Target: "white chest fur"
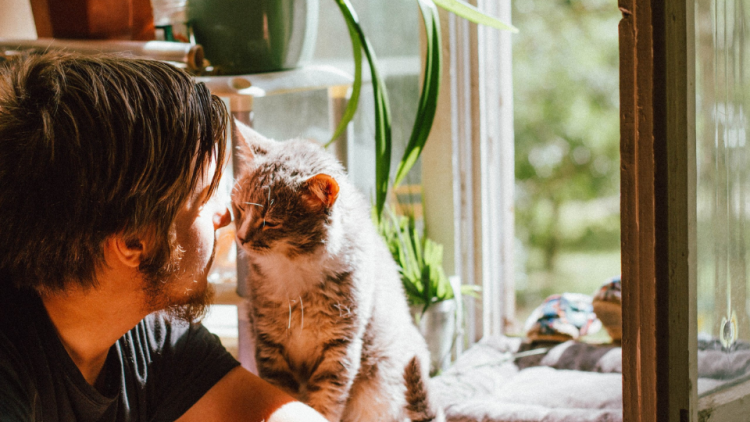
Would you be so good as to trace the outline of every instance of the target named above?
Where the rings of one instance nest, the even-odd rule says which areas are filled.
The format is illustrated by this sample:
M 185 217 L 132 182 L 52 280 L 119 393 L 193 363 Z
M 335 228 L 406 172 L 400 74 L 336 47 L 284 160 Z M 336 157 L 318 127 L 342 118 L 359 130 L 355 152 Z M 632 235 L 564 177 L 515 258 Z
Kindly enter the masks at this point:
M 252 258 L 253 262 L 260 268 L 262 274 L 251 276 L 253 288 L 258 289 L 258 294 L 270 299 L 279 300 L 296 299 L 325 281 L 326 271 L 324 251 L 308 256 L 301 256 L 290 258 L 284 254 L 278 253 L 257 256 Z
M 342 334 L 337 322 L 344 322 L 353 316 L 350 311 L 351 305 L 333 297 L 331 288 L 325 286 L 328 276 L 345 272 L 344 265 L 330 258 L 323 248 L 319 253 L 306 256 L 299 256 L 291 259 L 283 254 L 270 254 L 252 257 L 253 262 L 260 268 L 260 274 L 251 274 L 251 285 L 255 297 L 264 299 L 258 302 L 275 303 L 273 311 L 264 310 L 265 321 L 256 321 L 262 331 L 273 332 L 278 335 L 277 340 L 284 344 L 291 365 L 297 367 L 310 367 L 322 350 L 322 342 L 330 338 L 339 338 Z

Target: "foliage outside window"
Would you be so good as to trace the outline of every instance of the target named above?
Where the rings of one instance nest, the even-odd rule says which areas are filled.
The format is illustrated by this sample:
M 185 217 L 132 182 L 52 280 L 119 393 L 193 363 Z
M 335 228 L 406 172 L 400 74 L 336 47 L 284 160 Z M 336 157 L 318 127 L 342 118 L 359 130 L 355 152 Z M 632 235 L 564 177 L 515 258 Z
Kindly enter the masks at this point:
M 519 239 L 517 289 L 518 316 L 521 320 L 549 294 L 567 291 L 590 294 L 606 279 L 619 273 L 619 153 L 618 22 L 621 15 L 614 2 L 603 0 L 524 0 L 513 2 L 513 24 L 522 31 L 513 37 L 513 59 L 516 166 L 516 232 Z

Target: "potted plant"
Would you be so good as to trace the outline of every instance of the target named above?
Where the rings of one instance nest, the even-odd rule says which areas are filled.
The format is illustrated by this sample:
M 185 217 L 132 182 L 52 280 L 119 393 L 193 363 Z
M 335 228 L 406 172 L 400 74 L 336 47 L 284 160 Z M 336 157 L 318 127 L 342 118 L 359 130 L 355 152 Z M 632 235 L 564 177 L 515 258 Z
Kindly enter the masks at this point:
M 457 336 L 457 318 L 461 307 L 459 301 L 462 295 L 477 296 L 478 286 L 461 286 L 457 294 L 442 267 L 443 253 L 443 246 L 424 236 L 423 231 L 418 228 L 416 220 L 412 214 L 405 216 L 396 214 L 392 208 L 387 208 L 385 217 L 377 221 L 378 228 L 399 268 L 402 282 L 414 321 L 427 342 L 431 357 L 431 365 L 434 371 L 442 371 L 450 365 L 451 352 Z M 373 214 L 378 212 L 373 208 Z
M 187 16 L 197 42 L 203 46 L 209 59 L 221 74 L 240 74 L 268 72 L 294 68 L 302 65 L 312 58 L 317 33 L 319 0 L 159 0 L 159 2 L 187 2 Z
M 517 32 L 516 28 L 497 19 L 487 15 L 463 0 L 416 0 L 424 20 L 426 36 L 425 72 L 415 122 L 408 143 L 393 180 L 393 187 L 398 186 L 416 162 L 427 140 L 435 115 L 442 68 L 441 33 L 437 5 L 445 9 L 473 22 L 504 30 Z M 362 77 L 362 50 L 367 58 L 371 74 L 375 107 L 376 171 L 375 213 L 376 221 L 381 219 L 390 183 L 390 170 L 392 141 L 391 136 L 391 119 L 386 88 L 380 76 L 374 51 L 361 27 L 356 13 L 348 0 L 335 0 L 341 10 L 347 24 L 352 42 L 355 65 L 355 78 L 349 103 L 339 126 L 334 133 L 329 144 L 339 137 L 355 114 L 360 92 Z

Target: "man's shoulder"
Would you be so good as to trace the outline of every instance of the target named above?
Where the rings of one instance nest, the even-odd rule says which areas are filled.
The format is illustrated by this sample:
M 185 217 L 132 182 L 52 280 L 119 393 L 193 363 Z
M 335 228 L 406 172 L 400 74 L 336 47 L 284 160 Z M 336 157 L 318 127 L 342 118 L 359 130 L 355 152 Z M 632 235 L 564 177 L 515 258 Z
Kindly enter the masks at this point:
M 150 397 L 153 403 L 158 403 L 158 410 L 152 419 L 159 420 L 173 420 L 183 414 L 223 377 L 239 364 L 224 348 L 218 338 L 209 332 L 201 324 L 189 324 L 163 313 L 156 313 L 148 316 L 122 338 L 119 349 L 124 356 L 122 360 L 126 379 L 132 379 L 135 384 L 139 383 L 146 396 Z

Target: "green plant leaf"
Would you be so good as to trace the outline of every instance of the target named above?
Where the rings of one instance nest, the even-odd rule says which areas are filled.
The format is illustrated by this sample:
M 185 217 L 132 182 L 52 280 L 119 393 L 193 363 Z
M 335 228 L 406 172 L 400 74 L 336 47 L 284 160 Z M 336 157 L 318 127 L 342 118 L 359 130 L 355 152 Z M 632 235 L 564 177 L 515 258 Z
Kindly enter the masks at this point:
M 425 73 L 415 121 L 410 138 L 396 173 L 393 186 L 398 186 L 418 159 L 427 141 L 436 113 L 440 83 L 442 75 L 442 51 L 440 21 L 437 8 L 432 0 L 417 0 L 424 21 L 426 36 Z
M 329 141 L 325 145 L 325 149 L 329 146 L 344 132 L 356 113 L 361 90 L 362 80 L 362 44 L 352 21 L 345 18 L 349 32 L 352 45 L 355 72 L 351 95 L 347 103 L 347 106 L 339 124 Z
M 413 252 L 413 257 L 415 264 L 421 268 L 424 264 L 423 253 L 423 244 L 420 238 L 420 236 L 416 228 L 416 223 L 413 217 L 409 217 L 407 221 L 408 221 L 407 228 L 409 234 L 408 239 L 410 243 L 410 247 Z
M 433 298 L 434 294 L 433 285 L 430 281 L 430 267 L 424 267 L 421 274 L 422 283 L 424 287 L 423 292 L 422 298 L 424 306 L 422 312 L 422 313 L 426 312 L 426 311 L 433 302 Z
M 354 29 L 368 60 L 371 74 L 375 107 L 375 139 L 376 153 L 375 208 L 377 220 L 381 219 L 387 195 L 389 184 L 392 141 L 391 132 L 391 117 L 386 88 L 385 84 L 381 78 L 377 66 L 377 61 L 372 47 L 361 27 L 356 13 L 348 0 L 336 0 L 349 26 Z
M 421 303 L 421 289 L 410 280 L 402 280 L 407 297 L 411 305 L 412 304 L 417 303 Z
M 426 311 L 431 305 L 455 297 L 451 284 L 442 267 L 444 249 L 443 246 L 425 237 L 417 227 L 414 216 L 397 216 L 392 207 L 384 209 L 384 216 L 377 224 L 378 230 L 388 246 L 391 254 L 399 267 L 402 282 L 407 299 L 410 305 L 418 305 L 422 307 L 422 312 Z
M 472 22 L 502 30 L 506 30 L 515 33 L 519 32 L 517 28 L 498 19 L 486 14 L 467 2 L 460 0 L 433 0 L 438 6 Z
M 462 284 L 460 289 L 463 296 L 469 296 L 477 299 L 481 297 L 482 288 L 478 285 Z

